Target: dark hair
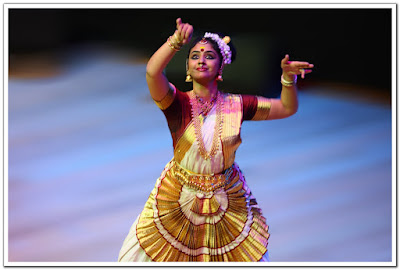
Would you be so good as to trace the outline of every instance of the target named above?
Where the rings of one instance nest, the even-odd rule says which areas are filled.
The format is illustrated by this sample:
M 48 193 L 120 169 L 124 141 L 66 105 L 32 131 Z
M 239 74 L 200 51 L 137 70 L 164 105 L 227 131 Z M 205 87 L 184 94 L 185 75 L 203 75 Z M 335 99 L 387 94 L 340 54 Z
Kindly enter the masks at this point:
M 220 59 L 220 66 L 221 66 L 223 58 L 223 57 L 217 43 L 213 40 L 210 38 L 204 38 L 211 44 L 213 48 L 217 53 Z M 196 38 L 192 39 L 189 45 L 188 57 L 186 58 L 189 58 L 190 52 L 195 45 L 201 40 L 202 40 L 204 35 Z M 231 50 L 232 55 L 231 56 L 231 62 L 232 64 L 236 57 L 236 50 L 231 40 L 228 44 Z M 221 37 L 223 35 L 217 34 Z

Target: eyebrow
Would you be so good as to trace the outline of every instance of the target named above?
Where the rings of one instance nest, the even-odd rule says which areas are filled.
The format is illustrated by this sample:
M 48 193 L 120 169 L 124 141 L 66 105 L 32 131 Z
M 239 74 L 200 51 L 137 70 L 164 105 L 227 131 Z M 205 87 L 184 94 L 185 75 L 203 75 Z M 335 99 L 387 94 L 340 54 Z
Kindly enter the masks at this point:
M 204 52 L 208 53 L 212 53 L 217 54 L 213 51 L 209 51 L 211 50 L 207 51 Z M 200 53 L 200 51 L 192 51 L 192 53 Z

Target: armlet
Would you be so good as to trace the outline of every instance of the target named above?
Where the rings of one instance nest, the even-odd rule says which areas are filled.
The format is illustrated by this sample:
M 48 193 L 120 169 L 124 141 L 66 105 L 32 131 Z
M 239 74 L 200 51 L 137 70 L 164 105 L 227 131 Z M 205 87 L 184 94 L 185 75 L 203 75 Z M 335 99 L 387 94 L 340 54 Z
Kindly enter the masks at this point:
M 257 101 L 258 101 L 257 105 L 257 109 L 255 114 L 252 119 L 253 121 L 262 120 L 267 120 L 267 118 L 268 118 L 271 106 L 271 102 L 270 99 L 265 98 L 257 96 Z

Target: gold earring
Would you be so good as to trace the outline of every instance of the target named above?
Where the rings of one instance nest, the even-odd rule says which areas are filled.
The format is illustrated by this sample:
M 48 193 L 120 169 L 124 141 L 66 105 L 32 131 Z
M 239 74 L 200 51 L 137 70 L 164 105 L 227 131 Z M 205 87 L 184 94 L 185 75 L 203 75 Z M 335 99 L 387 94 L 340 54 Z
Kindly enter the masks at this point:
M 193 80 L 188 70 L 187 69 L 187 74 L 185 82 L 192 82 Z

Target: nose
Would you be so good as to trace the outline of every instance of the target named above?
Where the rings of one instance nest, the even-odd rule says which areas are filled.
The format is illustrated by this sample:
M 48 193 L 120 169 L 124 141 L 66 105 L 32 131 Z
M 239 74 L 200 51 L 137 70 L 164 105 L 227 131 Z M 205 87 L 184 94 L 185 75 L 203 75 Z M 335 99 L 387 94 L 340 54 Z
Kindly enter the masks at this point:
M 203 54 L 201 54 L 199 58 L 199 62 L 197 63 L 201 64 L 204 64 L 205 62 L 205 55 Z

